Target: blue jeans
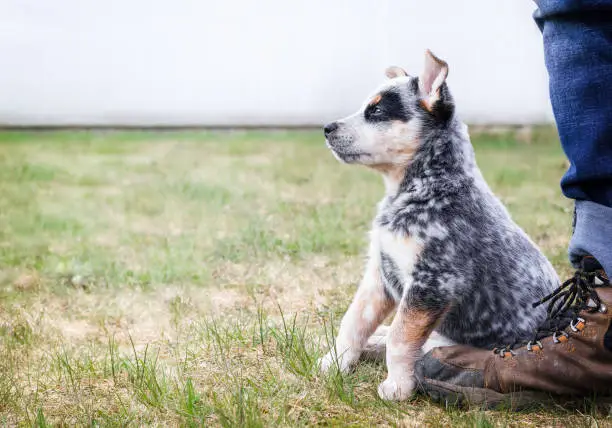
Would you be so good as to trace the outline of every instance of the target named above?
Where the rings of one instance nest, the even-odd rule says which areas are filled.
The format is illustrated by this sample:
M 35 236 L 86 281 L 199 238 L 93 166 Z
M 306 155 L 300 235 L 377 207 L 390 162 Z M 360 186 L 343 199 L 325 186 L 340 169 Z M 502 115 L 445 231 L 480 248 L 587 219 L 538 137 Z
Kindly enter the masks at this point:
M 584 255 L 592 255 L 601 263 L 608 276 L 612 277 L 612 0 L 536 0 L 538 10 L 533 15 L 543 35 L 545 58 L 550 80 L 550 96 L 561 144 L 570 162 L 570 167 L 562 179 L 561 185 L 564 195 L 575 200 L 574 230 L 569 249 L 570 260 L 576 267 Z

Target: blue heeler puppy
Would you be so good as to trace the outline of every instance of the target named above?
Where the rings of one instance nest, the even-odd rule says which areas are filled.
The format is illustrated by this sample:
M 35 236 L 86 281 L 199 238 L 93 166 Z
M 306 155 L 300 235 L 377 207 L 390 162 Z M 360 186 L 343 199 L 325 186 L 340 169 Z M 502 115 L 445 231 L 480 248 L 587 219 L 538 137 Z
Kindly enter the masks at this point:
M 558 277 L 547 259 L 523 231 L 513 222 L 504 206 L 493 194 L 478 169 L 466 127 L 455 114 L 455 106 L 446 82 L 448 65 L 427 50 L 424 71 L 420 77 L 411 77 L 400 67 L 390 67 L 385 74 L 390 79 L 371 96 L 357 113 L 324 127 L 327 145 L 342 163 L 365 165 L 383 174 L 386 191 L 372 225 L 369 257 L 363 278 L 354 299 L 344 317 L 333 349 L 319 362 L 324 372 L 337 365 L 343 371 L 349 370 L 372 341 L 373 333 L 393 309 L 397 310 L 382 342 L 386 348 L 387 378 L 379 387 L 379 395 L 386 400 L 402 400 L 408 398 L 414 390 L 413 367 L 426 341 L 434 331 L 453 342 L 485 347 L 528 339 L 534 328 L 545 319 L 546 307 L 532 308 L 531 303 L 547 295 L 558 286 Z

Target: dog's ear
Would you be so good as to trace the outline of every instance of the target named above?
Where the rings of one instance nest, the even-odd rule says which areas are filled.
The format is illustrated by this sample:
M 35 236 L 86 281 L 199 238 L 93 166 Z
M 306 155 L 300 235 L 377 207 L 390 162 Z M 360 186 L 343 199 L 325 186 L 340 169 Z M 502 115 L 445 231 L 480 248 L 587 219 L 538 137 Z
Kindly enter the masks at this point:
M 408 75 L 406 71 L 402 68 L 397 66 L 391 66 L 386 69 L 385 74 L 387 78 L 392 79 L 397 77 L 401 77 L 406 76 Z
M 444 61 L 436 57 L 430 50 L 426 50 L 425 55 L 425 63 L 423 72 L 420 77 L 419 82 L 419 86 L 423 99 L 424 107 L 431 110 L 436 102 L 439 100 L 441 95 L 440 90 L 448 75 L 448 64 Z
M 453 116 L 454 110 L 454 105 L 452 97 L 445 82 L 448 75 L 448 64 L 444 61 L 438 58 L 428 49 L 425 53 L 425 64 L 423 72 L 419 79 L 420 105 L 434 117 L 438 120 L 443 121 L 447 121 Z

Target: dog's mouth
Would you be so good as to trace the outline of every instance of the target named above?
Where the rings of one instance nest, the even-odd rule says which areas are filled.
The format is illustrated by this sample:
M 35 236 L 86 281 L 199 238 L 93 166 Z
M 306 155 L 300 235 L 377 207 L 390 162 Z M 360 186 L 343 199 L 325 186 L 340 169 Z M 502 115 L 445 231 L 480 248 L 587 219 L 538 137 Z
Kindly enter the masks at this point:
M 369 154 L 362 152 L 357 152 L 349 150 L 345 150 L 337 148 L 330 144 L 328 140 L 326 140 L 326 144 L 328 148 L 332 151 L 332 153 L 336 159 L 343 163 L 351 164 L 352 163 L 358 163 L 364 159 L 371 156 Z
M 366 158 L 370 157 L 370 155 L 365 153 L 344 153 L 340 154 L 337 154 L 339 158 L 341 158 L 343 162 L 348 164 L 355 163 L 360 163 Z

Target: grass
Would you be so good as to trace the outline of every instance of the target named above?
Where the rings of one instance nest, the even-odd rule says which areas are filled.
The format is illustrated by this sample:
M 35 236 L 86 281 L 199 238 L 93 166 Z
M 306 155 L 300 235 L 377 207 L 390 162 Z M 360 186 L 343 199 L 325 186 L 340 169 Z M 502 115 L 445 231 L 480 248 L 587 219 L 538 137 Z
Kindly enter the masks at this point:
M 141 425 L 222 426 L 368 425 L 439 426 L 604 426 L 611 423 L 609 410 L 588 400 L 576 408 L 546 407 L 520 412 L 445 409 L 420 396 L 399 405 L 378 400 L 375 389 L 384 376 L 384 366 L 364 362 L 353 374 L 321 377 L 315 367 L 351 298 L 361 272 L 367 230 L 382 190 L 381 179 L 365 169 L 339 165 L 325 148 L 318 132 L 248 132 L 108 132 L 0 133 L 0 425 L 70 425 L 109 426 Z M 538 128 L 526 136 L 507 132 L 473 137 L 483 174 L 517 220 L 545 251 L 563 276 L 569 272 L 564 256 L 571 225 L 571 204 L 560 196 L 557 182 L 567 166 L 552 129 Z

